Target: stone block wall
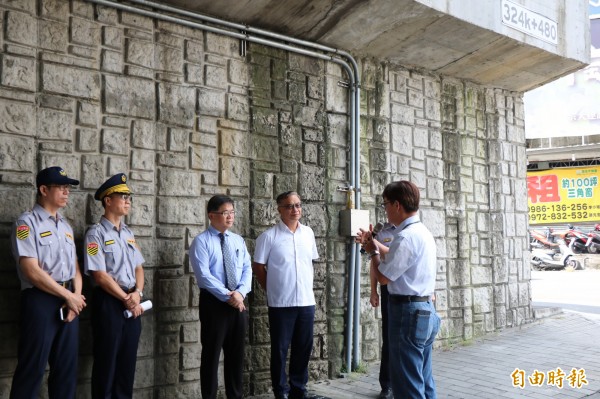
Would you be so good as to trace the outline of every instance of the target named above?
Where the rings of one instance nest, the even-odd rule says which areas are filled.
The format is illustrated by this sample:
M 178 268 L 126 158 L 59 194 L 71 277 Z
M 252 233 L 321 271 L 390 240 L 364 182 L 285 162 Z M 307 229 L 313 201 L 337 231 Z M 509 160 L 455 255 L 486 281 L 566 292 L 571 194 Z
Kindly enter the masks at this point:
M 0 265 L 0 398 L 7 398 L 16 361 L 19 311 L 19 286 L 10 252 L 9 235 L 16 216 L 33 205 L 36 171 L 57 164 L 81 182 L 64 213 L 73 226 L 80 247 L 86 226 L 99 220 L 102 207 L 91 198 L 99 185 L 112 174 L 126 172 L 136 196 L 128 220 L 146 257 L 146 292 L 156 307 L 144 317 L 135 386 L 137 398 L 199 397 L 200 342 L 199 293 L 186 253 L 194 236 L 206 228 L 205 202 L 215 193 L 229 193 L 236 201 L 235 230 L 244 236 L 252 254 L 255 237 L 278 220 L 274 197 L 282 191 L 297 190 L 304 199 L 304 222 L 314 229 L 321 258 L 315 265 L 316 323 L 311 380 L 337 375 L 342 367 L 347 290 L 347 241 L 338 235 L 338 213 L 345 205 L 345 195 L 335 189 L 348 183 L 349 143 L 348 94 L 342 69 L 334 64 L 262 46 L 250 45 L 248 55 L 240 56 L 238 40 L 75 0 L 0 0 L 0 247 L 5 255 Z M 422 217 L 438 242 L 437 307 L 445 321 L 437 345 L 450 344 L 531 320 L 528 262 L 526 258 L 525 146 L 521 93 L 510 93 L 375 60 L 360 60 L 362 78 L 361 119 L 361 175 L 363 206 L 382 219 L 379 195 L 387 182 L 411 178 L 422 190 Z M 270 390 L 268 324 L 264 293 L 255 282 L 250 298 L 250 321 L 245 371 L 245 390 L 248 395 Z M 380 357 L 379 310 L 370 308 L 366 260 L 361 278 L 362 357 L 367 363 Z M 78 398 L 88 398 L 92 360 L 89 315 L 82 313 Z M 85 292 L 91 297 L 90 284 L 86 281 Z
M 442 328 L 436 342 L 437 346 L 449 345 L 504 328 L 516 326 L 531 320 L 530 268 L 527 259 L 526 165 L 523 104 L 521 94 L 477 86 L 467 82 L 395 65 L 372 62 L 363 62 L 363 85 L 361 126 L 363 205 L 376 211 L 378 220 L 385 220 L 385 214 L 377 205 L 382 201 L 379 195 L 389 181 L 408 179 L 416 183 L 421 190 L 421 217 L 434 235 L 437 243 L 438 269 L 436 289 L 436 308 L 443 318 Z M 363 361 L 370 361 L 379 358 L 380 334 L 368 334 L 379 326 L 380 310 L 371 308 L 368 302 L 370 291 L 364 266 L 362 280 Z

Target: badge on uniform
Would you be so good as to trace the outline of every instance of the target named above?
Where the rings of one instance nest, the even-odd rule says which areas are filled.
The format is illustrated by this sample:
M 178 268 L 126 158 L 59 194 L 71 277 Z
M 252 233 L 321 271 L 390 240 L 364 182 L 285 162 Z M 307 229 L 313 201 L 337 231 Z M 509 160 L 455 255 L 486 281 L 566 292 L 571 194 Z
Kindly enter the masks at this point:
M 16 235 L 18 239 L 23 240 L 29 237 L 30 228 L 26 225 L 19 225 L 16 230 Z
M 116 242 L 113 240 L 107 240 L 109 241 L 105 241 L 105 244 L 106 246 L 114 244 Z
M 65 231 L 65 235 L 68 239 L 73 240 L 73 237 L 70 233 L 66 232 Z
M 51 231 L 48 231 L 40 233 L 40 237 L 44 238 L 43 237 L 51 236 L 52 234 L 52 232 Z
M 87 246 L 87 253 L 92 256 L 97 255 L 98 253 L 99 246 L 98 244 L 94 242 L 90 242 Z

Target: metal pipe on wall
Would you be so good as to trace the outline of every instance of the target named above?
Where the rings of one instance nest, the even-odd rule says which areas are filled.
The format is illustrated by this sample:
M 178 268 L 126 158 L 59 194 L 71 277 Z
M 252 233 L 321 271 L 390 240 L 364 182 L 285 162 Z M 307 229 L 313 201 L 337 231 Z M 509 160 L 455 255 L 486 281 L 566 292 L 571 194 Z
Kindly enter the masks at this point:
M 347 72 L 350 82 L 350 136 L 351 140 L 350 153 L 350 185 L 355 188 L 355 205 L 360 210 L 360 76 L 357 62 L 350 54 L 342 50 L 268 31 L 207 16 L 170 6 L 145 0 L 130 0 L 130 2 L 212 23 L 241 31 L 242 33 L 227 30 L 123 4 L 107 0 L 85 0 L 89 2 L 137 14 L 231 37 L 312 57 L 339 64 Z M 351 242 L 350 259 L 348 263 L 349 280 L 348 285 L 348 307 L 346 329 L 346 364 L 347 370 L 351 371 L 351 350 L 354 345 L 354 366 L 358 365 L 358 359 L 360 355 L 358 337 L 360 333 L 360 272 L 361 258 L 357 257 L 358 245 Z M 346 60 L 340 58 L 293 46 L 287 43 L 292 43 L 297 45 L 335 54 L 342 57 Z M 287 42 L 286 44 L 258 37 L 251 34 L 260 35 Z
M 361 351 L 360 349 L 361 327 L 360 318 L 361 308 L 360 303 L 361 267 L 362 261 L 358 244 L 354 244 L 353 252 L 357 255 L 354 261 L 355 273 L 354 288 L 355 292 L 354 319 L 354 323 L 353 330 L 355 331 L 353 343 L 353 370 L 360 364 Z M 356 208 L 360 210 L 361 198 L 360 167 L 360 86 L 356 85 L 355 102 L 353 111 L 357 116 L 351 121 L 354 125 L 353 129 L 355 132 L 356 136 L 352 159 L 356 162 L 354 179 L 355 183 L 355 198 Z M 358 66 L 355 64 L 354 66 L 358 72 Z

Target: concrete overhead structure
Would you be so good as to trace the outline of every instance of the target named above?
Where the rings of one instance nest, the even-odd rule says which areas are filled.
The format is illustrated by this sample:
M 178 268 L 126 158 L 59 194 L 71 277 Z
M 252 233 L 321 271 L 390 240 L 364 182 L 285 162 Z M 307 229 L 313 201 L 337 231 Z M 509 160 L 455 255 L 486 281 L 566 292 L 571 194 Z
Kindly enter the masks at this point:
M 589 50 L 590 45 L 587 1 L 505 0 L 311 0 L 217 0 L 166 0 L 165 3 L 221 18 L 267 29 L 349 51 L 356 55 L 381 59 L 471 81 L 483 85 L 524 92 L 584 67 L 590 60 Z M 550 25 L 541 30 L 532 26 L 533 18 L 536 14 L 556 23 L 556 35 L 552 34 Z M 524 31 L 548 33 L 546 41 Z M 507 19 L 516 22 L 510 26 L 502 22 Z M 520 25 L 521 30 L 514 29 Z

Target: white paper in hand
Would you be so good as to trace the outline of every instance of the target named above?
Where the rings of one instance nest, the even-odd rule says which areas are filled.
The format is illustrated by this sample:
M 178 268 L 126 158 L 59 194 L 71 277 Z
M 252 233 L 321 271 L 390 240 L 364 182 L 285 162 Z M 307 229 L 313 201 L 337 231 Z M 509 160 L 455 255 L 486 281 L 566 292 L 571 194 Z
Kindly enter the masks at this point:
M 149 310 L 151 309 L 153 305 L 151 300 L 146 300 L 148 301 L 141 302 L 140 305 L 141 305 L 144 312 Z M 124 313 L 123 312 L 125 318 L 130 318 L 134 315 L 128 310 L 125 310 Z

